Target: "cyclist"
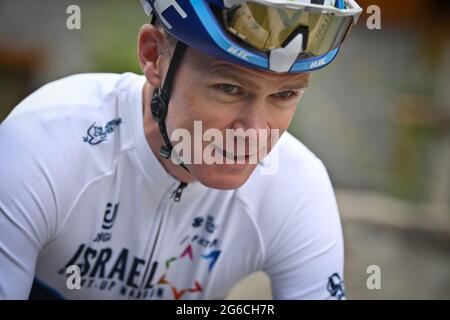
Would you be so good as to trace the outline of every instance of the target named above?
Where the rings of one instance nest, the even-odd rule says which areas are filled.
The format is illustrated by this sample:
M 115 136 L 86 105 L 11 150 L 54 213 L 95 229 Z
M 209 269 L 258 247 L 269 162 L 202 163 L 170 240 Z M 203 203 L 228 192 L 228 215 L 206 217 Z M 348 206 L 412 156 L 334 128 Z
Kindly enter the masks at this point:
M 362 10 L 353 0 L 146 0 L 142 4 L 153 22 L 140 28 L 138 55 L 143 74 L 88 74 L 72 76 L 46 85 L 20 103 L 0 127 L 0 298 L 132 299 L 223 299 L 234 285 L 249 274 L 262 269 L 270 276 L 274 299 L 344 299 L 342 231 L 334 193 L 324 165 L 313 153 L 286 131 L 301 97 L 308 86 L 310 73 L 331 63 L 336 56 L 342 43 Z M 215 161 L 193 161 L 187 155 L 210 154 Z M 255 141 L 244 133 L 250 130 L 268 133 Z M 200 123 L 202 135 L 199 141 L 196 135 Z M 223 141 L 216 136 L 223 133 Z

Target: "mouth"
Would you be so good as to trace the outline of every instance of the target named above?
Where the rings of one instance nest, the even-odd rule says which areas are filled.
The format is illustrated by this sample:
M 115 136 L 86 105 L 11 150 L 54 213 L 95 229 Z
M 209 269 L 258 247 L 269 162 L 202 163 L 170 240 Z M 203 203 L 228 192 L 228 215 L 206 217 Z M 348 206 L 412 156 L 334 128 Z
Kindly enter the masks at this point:
M 242 162 L 247 163 L 247 162 L 250 158 L 253 155 L 248 154 L 242 155 L 237 155 L 233 153 L 229 152 L 228 152 L 217 146 L 214 146 L 217 152 L 221 153 L 223 156 L 223 157 L 234 161 L 235 162 L 239 161 Z

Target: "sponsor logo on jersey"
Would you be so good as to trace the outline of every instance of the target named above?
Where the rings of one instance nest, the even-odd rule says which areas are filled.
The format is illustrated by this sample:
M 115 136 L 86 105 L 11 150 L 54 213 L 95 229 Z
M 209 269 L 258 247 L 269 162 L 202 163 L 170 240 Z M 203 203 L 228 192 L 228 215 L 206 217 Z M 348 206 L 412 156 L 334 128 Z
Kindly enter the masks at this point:
M 120 203 L 115 204 L 113 209 L 112 204 L 113 203 L 107 203 L 106 209 L 103 218 L 102 227 L 102 231 L 99 232 L 93 241 L 96 242 L 106 242 L 111 240 L 112 234 L 113 233 L 109 232 L 112 228 L 114 224 L 117 217 L 117 215 Z
M 339 301 L 345 299 L 345 287 L 343 282 L 341 278 L 338 273 L 335 273 L 329 277 L 327 287 L 328 292 L 330 293 L 332 297 L 336 297 Z
M 177 247 L 172 250 L 172 254 L 168 253 L 152 261 L 133 255 L 132 250 L 128 248 L 99 247 L 103 241 L 95 241 L 91 244 L 80 244 L 70 259 L 58 273 L 62 276 L 67 277 L 66 271 L 70 266 L 77 265 L 80 269 L 80 281 L 81 291 L 87 289 L 105 291 L 112 291 L 123 297 L 137 299 L 173 299 L 192 298 L 191 294 L 203 294 L 206 280 L 217 264 L 222 252 L 219 247 L 219 241 L 214 235 L 219 227 L 211 214 L 204 216 L 196 216 L 191 223 L 190 234 L 181 237 Z M 108 203 L 103 219 L 102 227 L 113 227 L 119 209 L 119 203 L 113 206 L 112 203 Z M 204 270 L 200 274 L 199 269 Z
M 87 135 L 83 137 L 83 142 L 87 143 L 91 145 L 97 145 L 108 140 L 108 136 L 113 133 L 116 128 L 119 127 L 122 122 L 122 118 L 118 118 L 108 122 L 104 127 L 100 126 L 97 126 L 95 122 L 89 127 L 87 131 Z
M 150 268 L 150 273 L 148 279 L 144 284 L 139 282 L 146 269 L 147 262 L 143 259 L 131 255 L 128 249 L 124 248 L 117 252 L 110 248 L 106 248 L 96 249 L 85 244 L 81 244 L 64 268 L 59 271 L 59 275 L 64 275 L 67 268 L 73 265 L 77 265 L 80 267 L 81 285 L 81 289 L 94 289 L 102 291 L 118 290 L 119 294 L 128 298 L 143 299 L 162 297 L 164 292 L 164 288 L 155 286 L 152 281 L 159 262 L 153 262 Z

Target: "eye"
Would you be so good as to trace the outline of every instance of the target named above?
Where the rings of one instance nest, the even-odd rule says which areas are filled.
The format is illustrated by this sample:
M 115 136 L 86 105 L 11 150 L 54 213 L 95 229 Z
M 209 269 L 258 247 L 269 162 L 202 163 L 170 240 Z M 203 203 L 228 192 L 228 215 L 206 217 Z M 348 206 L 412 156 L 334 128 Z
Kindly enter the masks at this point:
M 274 97 L 285 99 L 290 99 L 288 98 L 296 97 L 300 95 L 300 91 L 285 91 L 281 92 L 273 94 Z
M 240 88 L 237 86 L 229 84 L 220 84 L 219 86 L 218 84 L 218 89 L 224 92 L 225 93 L 232 95 L 235 95 L 240 93 Z

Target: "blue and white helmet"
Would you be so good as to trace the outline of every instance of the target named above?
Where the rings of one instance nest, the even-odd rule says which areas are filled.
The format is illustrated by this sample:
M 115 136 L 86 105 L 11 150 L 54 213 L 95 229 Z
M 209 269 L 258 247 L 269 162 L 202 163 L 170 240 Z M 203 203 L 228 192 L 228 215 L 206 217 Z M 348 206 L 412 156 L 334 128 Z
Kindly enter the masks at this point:
M 187 45 L 219 59 L 246 66 L 279 73 L 289 72 L 294 73 L 313 71 L 331 63 L 337 55 L 341 44 L 352 27 L 356 22 L 362 10 L 354 0 L 193 0 L 141 0 L 147 15 L 154 14 L 162 23 L 169 34 Z

